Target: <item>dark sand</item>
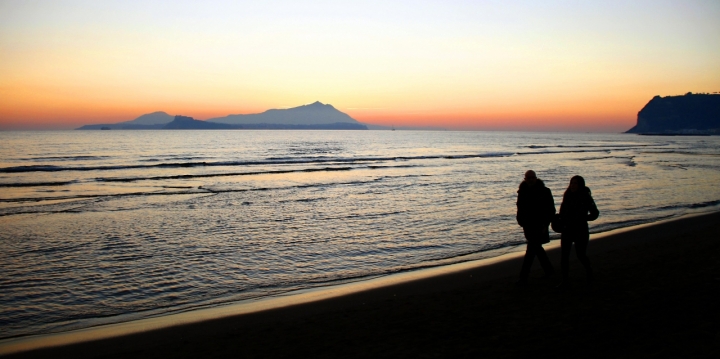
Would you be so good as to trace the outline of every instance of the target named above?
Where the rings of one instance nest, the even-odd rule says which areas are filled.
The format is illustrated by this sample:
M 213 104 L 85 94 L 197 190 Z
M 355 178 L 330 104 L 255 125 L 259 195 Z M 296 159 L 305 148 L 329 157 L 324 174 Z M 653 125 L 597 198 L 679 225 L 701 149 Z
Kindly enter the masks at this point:
M 593 285 L 586 284 L 583 270 L 572 254 L 571 276 L 574 286 L 569 290 L 555 290 L 560 275 L 544 279 L 536 261 L 529 286 L 515 287 L 521 259 L 514 259 L 491 265 L 317 302 L 168 328 L 120 337 L 22 353 L 9 356 L 20 358 L 171 358 L 231 357 L 252 358 L 297 357 L 413 357 L 532 357 L 616 358 L 677 357 L 720 358 L 720 212 L 652 225 L 595 239 L 589 245 L 589 255 L 598 277 Z M 549 250 L 550 259 L 559 271 L 559 249 Z

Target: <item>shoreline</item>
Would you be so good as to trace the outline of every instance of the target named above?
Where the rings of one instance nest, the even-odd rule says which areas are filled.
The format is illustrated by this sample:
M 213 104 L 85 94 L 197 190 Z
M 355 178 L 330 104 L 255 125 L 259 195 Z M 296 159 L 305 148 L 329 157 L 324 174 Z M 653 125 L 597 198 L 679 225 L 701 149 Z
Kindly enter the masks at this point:
M 497 258 L 511 259 L 513 254 L 524 253 L 525 247 L 524 243 L 442 259 L 431 261 L 429 265 L 424 265 L 402 271 L 363 277 L 343 279 L 309 288 L 282 291 L 214 304 L 200 304 L 185 309 L 144 316 L 133 313 L 122 314 L 115 317 L 137 317 L 134 319 L 106 322 L 79 328 L 41 334 L 32 334 L 9 337 L 0 339 L 0 356 L 5 353 L 4 348 L 7 344 L 51 337 L 53 341 L 61 345 L 90 340 L 107 338 L 115 336 L 162 328 L 169 326 L 187 324 L 229 315 L 244 314 L 323 299 L 280 300 L 298 295 L 306 297 L 308 293 L 331 290 L 334 294 L 316 293 L 318 298 L 333 297 L 393 284 L 410 280 L 415 280 L 465 269 L 468 266 L 474 267 L 490 264 Z M 589 234 L 591 239 L 615 233 L 691 216 L 703 215 L 711 212 L 696 212 L 673 217 L 661 218 L 648 222 Z M 559 234 L 550 230 L 551 242 L 544 245 L 545 249 L 560 247 Z M 99 334 L 80 334 L 99 330 Z
M 0 339 L 0 355 L 18 353 L 30 350 L 49 348 L 117 337 L 177 326 L 197 323 L 210 320 L 256 313 L 265 311 L 321 301 L 367 291 L 472 269 L 522 257 L 525 244 L 510 246 L 483 252 L 487 257 L 480 259 L 474 259 L 450 264 L 433 266 L 387 274 L 360 278 L 339 284 L 331 284 L 247 299 L 220 305 L 216 305 L 122 322 L 99 325 L 54 333 L 38 334 Z M 559 240 L 553 240 L 546 248 L 554 244 L 559 248 Z
M 222 327 L 234 322 L 245 321 L 256 324 L 276 320 L 283 320 L 278 313 L 290 314 L 292 318 L 305 318 L 312 314 L 322 314 L 362 308 L 367 304 L 377 304 L 391 298 L 407 298 L 463 290 L 469 287 L 502 283 L 511 286 L 519 270 L 523 254 L 524 245 L 503 249 L 506 253 L 493 257 L 403 272 L 342 284 L 290 292 L 260 299 L 127 322 L 87 328 L 68 332 L 23 337 L 0 341 L 0 355 L 17 354 L 21 356 L 64 351 L 70 357 L 79 353 L 72 348 L 93 348 L 100 350 L 98 343 L 129 343 L 138 342 L 150 345 L 159 341 L 148 339 L 159 337 L 166 341 L 173 337 L 172 333 L 192 331 L 203 334 L 199 328 Z M 592 234 L 589 255 L 591 260 L 597 255 L 644 245 L 660 237 L 672 239 L 690 232 L 710 228 L 717 228 L 720 221 L 720 211 L 686 215 L 674 218 Z M 554 265 L 559 269 L 559 241 L 555 240 L 545 246 Z M 538 274 L 539 264 L 534 264 L 534 274 Z M 534 275 L 532 281 L 543 282 Z M 577 274 L 581 273 L 576 269 L 570 272 Z

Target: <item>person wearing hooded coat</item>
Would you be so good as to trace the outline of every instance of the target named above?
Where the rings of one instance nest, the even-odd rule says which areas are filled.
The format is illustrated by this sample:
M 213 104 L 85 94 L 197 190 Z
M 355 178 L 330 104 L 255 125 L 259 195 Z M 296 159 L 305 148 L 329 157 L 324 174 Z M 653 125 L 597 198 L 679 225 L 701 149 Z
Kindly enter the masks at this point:
M 590 190 L 585 184 L 584 178 L 578 175 L 572 177 L 569 185 L 563 196 L 563 200 L 560 208 L 559 215 L 563 225 L 561 236 L 561 265 L 562 281 L 558 288 L 564 288 L 569 286 L 569 259 L 571 250 L 574 242 L 577 257 L 585 268 L 588 281 L 592 282 L 593 278 L 593 274 L 591 265 L 586 253 L 589 242 L 589 236 L 588 221 L 592 221 L 598 218 L 599 211 L 595 203 Z
M 547 276 L 554 274 L 554 269 L 542 245 L 549 242 L 549 234 L 548 227 L 556 211 L 553 197 L 550 189 L 546 187 L 543 181 L 538 179 L 534 171 L 530 170 L 525 173 L 524 181 L 519 186 L 517 202 L 517 213 L 516 217 L 518 224 L 522 227 L 527 243 L 526 253 L 525 254 L 518 284 L 526 284 L 528 280 L 531 267 L 536 255 Z

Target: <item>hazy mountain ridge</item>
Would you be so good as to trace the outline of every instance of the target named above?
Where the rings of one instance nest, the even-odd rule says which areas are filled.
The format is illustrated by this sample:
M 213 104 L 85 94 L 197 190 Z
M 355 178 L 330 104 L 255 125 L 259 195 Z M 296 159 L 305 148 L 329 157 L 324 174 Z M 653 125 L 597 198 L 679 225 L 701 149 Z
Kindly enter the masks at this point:
M 129 130 L 182 129 L 339 129 L 368 130 L 367 126 L 359 122 L 348 115 L 336 109 L 331 105 L 317 101 L 311 104 L 287 109 L 271 109 L 259 114 L 249 114 L 245 115 L 239 114 L 215 118 L 203 121 L 184 116 L 173 116 L 161 111 L 143 115 L 133 120 L 112 124 L 98 124 L 81 126 L 78 130 L 97 130 L 106 129 Z
M 366 126 L 359 123 L 338 122 L 334 123 L 310 124 L 274 124 L 268 123 L 246 124 L 242 125 L 221 123 L 197 120 L 190 117 L 177 115 L 173 121 L 165 125 L 161 129 L 186 130 L 217 129 L 283 129 L 304 130 L 314 129 L 337 130 L 367 130 Z
M 346 114 L 336 109 L 331 105 L 316 101 L 315 103 L 287 109 L 271 109 L 259 114 L 239 114 L 222 117 L 208 119 L 209 122 L 243 125 L 257 124 L 261 123 L 283 125 L 314 125 L 340 123 L 360 123 Z
M 162 129 L 235 129 L 239 127 L 226 124 L 215 123 L 206 121 L 197 120 L 191 117 L 176 115 L 173 121 L 164 125 Z
M 654 134 L 663 134 L 667 135 L 678 134 L 707 134 L 720 135 L 720 94 L 695 94 L 689 93 L 682 96 L 656 96 L 647 103 L 638 113 L 636 126 L 627 131 L 627 133 Z
M 130 124 L 145 125 L 151 125 L 166 124 L 174 120 L 174 116 L 170 115 L 165 112 L 161 111 L 157 111 L 149 114 L 142 115 L 135 119 L 130 121 L 123 122 L 120 124 L 132 125 Z

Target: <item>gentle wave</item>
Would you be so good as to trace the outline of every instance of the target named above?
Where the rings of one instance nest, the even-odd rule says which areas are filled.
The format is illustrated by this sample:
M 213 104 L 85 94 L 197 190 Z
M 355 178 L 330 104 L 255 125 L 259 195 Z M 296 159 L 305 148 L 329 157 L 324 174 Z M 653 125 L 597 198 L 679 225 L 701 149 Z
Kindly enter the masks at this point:
M 612 147 L 606 147 L 590 149 L 567 150 L 561 151 L 554 151 L 550 150 L 546 151 L 517 152 L 516 155 L 537 155 L 560 154 L 583 153 L 611 152 L 609 151 L 630 151 L 636 148 L 630 147 L 618 147 L 614 146 Z
M 30 187 L 51 186 L 64 186 L 73 184 L 79 181 L 59 181 L 57 182 L 31 182 L 9 183 L 0 183 L 0 187 Z
M 523 243 L 522 231 L 515 221 L 516 189 L 526 169 L 535 169 L 559 200 L 569 178 L 579 173 L 586 178 L 602 214 L 591 226 L 594 233 L 720 207 L 720 190 L 712 179 L 720 170 L 718 139 L 648 138 L 628 135 L 475 133 L 471 132 L 374 132 L 346 134 L 335 132 L 174 132 L 98 133 L 77 139 L 76 133 L 23 136 L 35 142 L 17 141 L 5 155 L 0 179 L 3 184 L 0 206 L 0 251 L 6 260 L 0 262 L 0 337 L 45 333 L 123 321 L 366 278 L 406 270 L 459 262 L 490 255 L 488 249 L 511 250 Z M 16 158 L 49 158 L 15 162 Z M 3 139 L 13 140 L 12 134 L 0 133 Z M 106 136 L 121 136 L 110 142 Z
M 333 163 L 356 164 L 374 162 L 402 161 L 436 159 L 468 159 L 475 158 L 508 157 L 516 155 L 530 155 L 597 152 L 620 151 L 632 149 L 632 147 L 607 146 L 600 149 L 556 151 L 508 152 L 494 152 L 475 154 L 453 155 L 407 156 L 354 158 L 330 157 L 297 158 L 287 157 L 278 157 L 252 161 L 180 162 L 173 162 L 143 165 L 115 165 L 93 166 L 64 166 L 42 165 L 18 166 L 0 168 L 0 173 L 47 172 L 72 171 L 106 171 L 132 169 L 177 168 L 210 167 L 227 167 L 300 164 L 322 164 Z
M 309 164 L 343 163 L 345 164 L 410 160 L 433 159 L 439 159 L 443 158 L 448 159 L 495 157 L 505 157 L 513 155 L 515 153 L 504 152 L 506 153 L 489 153 L 466 155 L 408 156 L 386 157 L 348 158 L 332 157 L 304 158 L 286 158 L 272 159 L 261 161 L 236 161 L 198 162 L 174 162 L 146 165 L 118 165 L 96 166 L 66 166 L 38 165 L 7 167 L 0 168 L 0 173 L 45 172 L 72 171 L 100 171 L 130 169 L 177 168 L 204 167 L 228 167 L 274 165 Z
M 79 161 L 102 160 L 106 160 L 112 157 L 108 156 L 84 156 L 46 156 L 23 158 L 19 160 L 24 161 L 51 161 L 49 162 L 56 161 Z
M 533 149 L 552 148 L 604 148 L 609 146 L 607 145 L 529 145 L 524 147 Z M 644 144 L 646 145 L 632 144 L 625 145 L 619 144 L 614 144 L 610 147 L 618 148 L 622 147 L 623 148 L 635 148 L 654 147 L 659 146 L 656 144 Z
M 696 203 L 689 203 L 673 205 L 666 206 L 662 206 L 658 208 L 659 210 L 680 209 L 686 208 L 689 209 L 696 209 L 716 206 L 720 205 L 720 200 L 711 200 L 713 201 L 708 201 Z
M 292 186 L 283 186 L 271 188 L 264 187 L 252 188 L 217 188 L 210 186 L 202 186 L 198 187 L 188 186 L 164 186 L 162 188 L 183 190 L 185 191 L 168 191 L 160 192 L 156 191 L 144 192 L 137 192 L 106 194 L 74 195 L 34 197 L 10 198 L 4 199 L 0 198 L 0 203 L 21 203 L 25 202 L 34 203 L 63 200 L 76 200 L 100 198 L 113 198 L 132 197 L 155 196 L 166 196 L 210 193 L 214 194 L 223 193 L 232 193 L 277 190 L 278 191 L 292 189 L 327 188 L 332 186 L 353 185 L 357 185 L 381 181 L 384 179 L 408 179 L 418 177 L 426 177 L 429 175 L 403 175 L 399 176 L 385 176 L 365 181 L 346 181 L 323 183 L 304 184 Z M 39 210 L 35 211 L 19 211 L 18 207 L 7 209 L 3 213 L 0 208 L 0 216 L 15 214 L 40 213 L 50 213 L 65 212 L 68 210 L 56 211 Z M 306 171 L 302 170 L 297 172 L 315 172 L 325 170 L 323 169 Z M 239 174 L 220 174 L 217 176 L 234 176 Z M 42 208 L 42 206 L 32 206 L 32 208 Z M 287 173 L 282 171 L 278 173 Z

